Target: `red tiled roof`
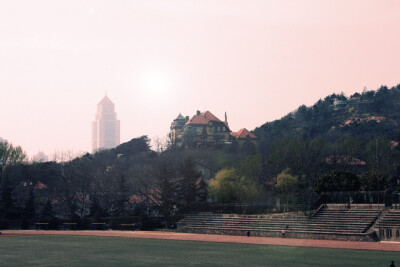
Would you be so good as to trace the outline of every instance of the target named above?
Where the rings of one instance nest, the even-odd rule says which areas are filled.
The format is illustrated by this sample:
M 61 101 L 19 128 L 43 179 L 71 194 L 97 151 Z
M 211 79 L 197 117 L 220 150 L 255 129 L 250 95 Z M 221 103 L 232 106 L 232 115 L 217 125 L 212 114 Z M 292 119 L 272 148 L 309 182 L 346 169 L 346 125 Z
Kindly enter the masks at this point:
M 46 189 L 47 187 L 46 185 L 39 181 L 37 181 L 34 186 L 34 189 L 39 190 Z
M 128 202 L 132 204 L 138 204 L 142 203 L 146 201 L 150 201 L 152 203 L 156 203 L 158 202 L 156 198 L 156 197 L 158 193 L 155 189 L 151 189 L 148 193 L 144 194 L 135 194 L 130 196 Z
M 247 130 L 246 128 L 243 128 L 241 129 L 237 132 L 231 132 L 231 136 L 235 137 L 237 139 L 244 139 L 249 138 L 254 139 L 258 139 L 258 137 L 252 133 Z
M 146 198 L 140 195 L 131 195 L 129 198 L 128 202 L 131 203 L 142 203 L 145 199 Z
M 211 121 L 219 122 L 223 122 L 210 112 L 208 111 L 204 111 L 206 112 L 203 112 L 198 115 L 193 116 L 186 124 L 207 124 Z
M 202 115 L 196 115 L 192 117 L 186 124 L 208 124 L 209 120 L 208 120 Z
M 201 115 L 202 115 L 210 121 L 222 122 L 220 121 L 222 120 L 220 120 L 214 115 L 210 112 L 208 111 L 204 111 L 206 112 L 202 112 Z

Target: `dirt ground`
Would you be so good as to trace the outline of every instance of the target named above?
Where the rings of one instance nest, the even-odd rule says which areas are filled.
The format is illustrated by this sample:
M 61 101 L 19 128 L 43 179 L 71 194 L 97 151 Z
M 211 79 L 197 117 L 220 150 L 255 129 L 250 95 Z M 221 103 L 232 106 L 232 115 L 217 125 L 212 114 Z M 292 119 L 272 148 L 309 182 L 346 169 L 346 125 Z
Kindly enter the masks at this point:
M 346 241 L 324 240 L 301 239 L 281 238 L 257 237 L 218 235 L 195 234 L 171 232 L 153 231 L 118 231 L 114 230 L 98 231 L 99 230 L 91 231 L 68 231 L 25 230 L 2 230 L 0 237 L 13 236 L 51 235 L 65 235 L 88 236 L 118 237 L 131 238 L 157 239 L 174 240 L 180 240 L 206 242 L 233 243 L 268 245 L 307 247 L 332 248 L 341 249 L 369 250 L 380 251 L 389 251 L 400 252 L 400 242 L 356 242 Z

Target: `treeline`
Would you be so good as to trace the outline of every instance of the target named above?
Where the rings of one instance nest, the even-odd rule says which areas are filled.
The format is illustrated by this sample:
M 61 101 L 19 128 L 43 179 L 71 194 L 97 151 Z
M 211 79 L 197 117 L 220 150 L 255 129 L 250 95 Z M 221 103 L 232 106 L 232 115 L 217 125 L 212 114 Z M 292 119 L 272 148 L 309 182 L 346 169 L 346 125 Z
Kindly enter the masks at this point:
M 314 208 L 322 193 L 338 191 L 383 191 L 392 192 L 398 189 L 400 149 L 396 143 L 385 137 L 381 137 L 367 140 L 360 138 L 343 138 L 332 143 L 320 137 L 311 140 L 295 137 L 285 137 L 272 142 L 269 154 L 236 152 L 211 148 L 179 151 L 169 150 L 155 152 L 150 149 L 148 137 L 140 137 L 111 150 L 105 150 L 92 155 L 88 154 L 78 157 L 65 158 L 59 162 L 28 163 L 22 149 L 6 143 L 1 143 L 1 156 L 2 162 L 1 177 L 0 220 L 4 222 L 13 219 L 28 221 L 32 220 L 41 221 L 70 220 L 81 221 L 87 218 L 141 216 L 147 218 L 162 217 L 164 226 L 171 227 L 183 214 L 214 203 L 236 203 L 244 206 L 270 202 L 279 196 L 286 209 L 291 204 L 300 204 L 307 210 Z M 214 171 L 206 181 L 199 171 L 199 166 Z
M 394 141 L 398 132 L 395 130 L 400 124 L 400 84 L 389 89 L 385 86 L 380 87 L 377 91 L 365 91 L 361 93 L 356 93 L 349 97 L 347 97 L 342 94 L 333 94 L 319 100 L 312 106 L 308 107 L 304 105 L 300 106 L 296 111 L 292 112 L 280 119 L 265 124 L 255 129 L 254 133 L 261 138 L 261 151 L 264 153 L 269 153 L 272 143 L 285 136 L 289 136 L 312 140 L 317 137 L 321 137 L 327 141 L 332 142 L 345 137 L 353 137 L 367 139 L 384 136 Z M 334 103 L 335 99 L 347 102 L 345 106 L 335 110 Z
M 365 139 L 354 137 L 348 137 L 339 139 L 333 142 L 328 141 L 322 137 L 318 137 L 311 140 L 294 137 L 285 137 L 272 143 L 270 151 L 266 157 L 266 170 L 269 177 L 273 177 L 286 168 L 290 168 L 293 173 L 297 175 L 304 175 L 310 177 L 318 177 L 322 174 L 330 170 L 340 169 L 357 173 L 361 173 L 373 169 L 388 176 L 394 176 L 398 175 L 398 171 L 399 147 L 397 143 L 386 137 L 380 137 L 369 139 Z
M 70 155 L 60 155 L 62 160 L 47 162 L 28 162 L 22 149 L 0 141 L 0 223 L 4 226 L 7 221 L 14 220 L 31 221 L 82 220 L 89 218 L 140 216 L 144 218 L 162 217 L 164 226 L 171 227 L 182 214 L 217 203 L 247 206 L 263 203 L 273 204 L 278 197 L 287 209 L 290 204 L 301 204 L 307 211 L 320 202 L 322 193 L 339 192 L 384 191 L 390 193 L 399 191 L 400 169 L 400 136 L 397 125 L 400 121 L 399 101 L 400 86 L 389 89 L 382 87 L 376 92 L 367 91 L 352 97 L 353 104 L 337 110 L 333 108 L 333 99 L 350 100 L 342 95 L 332 95 L 318 102 L 312 107 L 302 107 L 280 120 L 263 125 L 254 132 L 260 137 L 260 143 L 256 149 L 245 150 L 217 147 L 177 151 L 168 148 L 167 144 L 156 143 L 157 151 L 151 150 L 147 136 L 136 138 L 113 149 L 78 156 Z
M 192 205 L 206 202 L 207 192 L 206 183 L 201 179 L 201 175 L 195 165 L 195 161 L 212 160 L 212 156 L 207 152 L 197 151 L 186 151 L 180 152 L 172 151 L 156 152 L 151 150 L 148 137 L 144 136 L 130 141 L 110 150 L 104 150 L 94 154 L 87 154 L 77 157 L 70 155 L 61 155 L 62 160 L 49 162 L 28 162 L 25 155 L 20 147 L 15 147 L 3 141 L 0 147 L 1 170 L 0 221 L 4 226 L 8 220 L 23 220 L 25 225 L 29 221 L 81 221 L 87 218 L 94 218 L 140 216 L 148 219 L 152 217 L 163 217 L 163 225 L 170 228 L 181 215 L 191 209 Z
M 326 192 L 361 191 L 383 191 L 392 192 L 399 189 L 400 165 L 400 145 L 385 137 L 380 137 L 366 140 L 361 138 L 349 137 L 330 142 L 320 137 L 311 140 L 295 137 L 284 137 L 273 142 L 268 154 L 249 155 L 238 164 L 227 166 L 217 173 L 214 180 L 210 183 L 210 195 L 218 201 L 227 203 L 234 202 L 256 202 L 262 200 L 266 194 L 278 194 L 285 199 L 291 194 L 291 203 L 304 204 L 306 209 L 313 208 L 321 193 Z

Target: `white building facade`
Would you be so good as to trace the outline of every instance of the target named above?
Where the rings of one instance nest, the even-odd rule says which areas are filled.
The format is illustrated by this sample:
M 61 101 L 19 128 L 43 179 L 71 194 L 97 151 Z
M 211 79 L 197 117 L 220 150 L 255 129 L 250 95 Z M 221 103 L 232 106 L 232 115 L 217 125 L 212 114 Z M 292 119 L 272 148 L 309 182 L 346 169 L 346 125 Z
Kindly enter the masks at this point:
M 117 118 L 115 111 L 115 107 L 113 102 L 106 96 L 97 104 L 97 112 L 95 116 L 95 121 L 92 122 L 92 152 L 94 153 L 102 149 L 107 149 L 114 148 L 120 144 L 120 122 Z

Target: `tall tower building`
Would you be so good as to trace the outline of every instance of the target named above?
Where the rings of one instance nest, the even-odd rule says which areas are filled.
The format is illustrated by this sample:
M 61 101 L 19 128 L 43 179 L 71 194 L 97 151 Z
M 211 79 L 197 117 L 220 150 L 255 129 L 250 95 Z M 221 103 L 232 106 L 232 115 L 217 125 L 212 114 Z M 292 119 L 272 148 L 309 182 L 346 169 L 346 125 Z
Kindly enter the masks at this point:
M 94 153 L 102 149 L 108 149 L 116 147 L 120 144 L 120 122 L 117 118 L 115 111 L 115 107 L 113 102 L 106 96 L 97 104 L 97 112 L 95 116 L 95 121 L 92 122 L 92 152 Z

